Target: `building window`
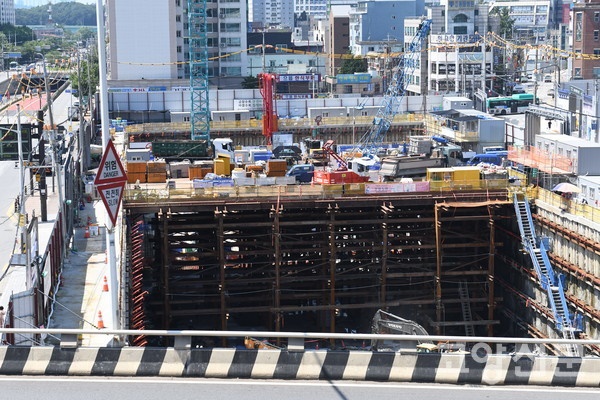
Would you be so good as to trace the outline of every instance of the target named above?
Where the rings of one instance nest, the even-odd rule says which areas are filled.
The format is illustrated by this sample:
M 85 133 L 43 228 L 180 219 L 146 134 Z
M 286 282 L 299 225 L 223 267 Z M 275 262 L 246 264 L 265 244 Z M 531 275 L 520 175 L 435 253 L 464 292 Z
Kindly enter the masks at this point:
M 343 85 L 343 93 L 348 94 L 349 94 L 353 93 L 352 89 L 352 85 Z
M 580 41 L 582 40 L 583 30 L 582 28 L 583 14 L 582 12 L 577 12 L 575 18 L 575 39 L 576 41 Z
M 177 53 L 181 53 L 182 51 L 182 46 L 177 46 L 177 51 L 176 49 Z
M 182 36 L 182 32 L 179 30 L 177 30 L 176 33 L 176 37 L 180 38 Z
M 574 71 L 574 76 L 577 77 L 581 77 L 581 68 L 575 68 Z
M 595 12 L 594 15 L 594 22 L 598 23 L 599 21 L 600 23 L 600 12 Z
M 177 7 L 180 7 L 181 5 L 181 0 L 175 0 L 175 3 Z
M 594 40 L 597 41 L 600 39 L 600 31 L 598 30 L 594 30 Z
M 593 54 L 597 56 L 600 55 L 600 49 L 596 48 L 593 50 Z
M 176 15 L 176 22 L 181 22 L 181 15 Z

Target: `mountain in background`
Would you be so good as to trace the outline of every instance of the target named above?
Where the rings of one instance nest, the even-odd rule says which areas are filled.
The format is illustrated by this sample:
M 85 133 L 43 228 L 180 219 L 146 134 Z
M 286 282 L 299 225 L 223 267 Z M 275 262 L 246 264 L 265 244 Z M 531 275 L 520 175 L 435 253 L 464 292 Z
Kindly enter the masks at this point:
M 54 23 L 65 26 L 96 26 L 96 7 L 92 4 L 84 4 L 76 2 L 65 2 L 52 5 L 52 19 Z M 20 26 L 45 25 L 48 20 L 48 5 L 24 9 L 15 9 L 16 26 Z
M 23 8 L 30 8 L 40 6 L 46 6 L 50 1 L 53 4 L 64 2 L 71 2 L 74 0 L 18 0 L 14 0 L 14 5 L 16 9 Z M 95 4 L 96 0 L 76 0 L 80 3 L 91 4 Z

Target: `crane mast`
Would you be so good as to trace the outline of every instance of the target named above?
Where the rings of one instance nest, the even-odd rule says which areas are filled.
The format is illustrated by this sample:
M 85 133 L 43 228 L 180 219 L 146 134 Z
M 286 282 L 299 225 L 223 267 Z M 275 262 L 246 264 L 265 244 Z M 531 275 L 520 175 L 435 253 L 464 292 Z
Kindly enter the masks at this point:
M 355 145 L 352 154 L 360 153 L 364 156 L 374 156 L 381 145 L 390 127 L 394 117 L 398 112 L 399 103 L 406 94 L 406 90 L 409 84 L 409 78 L 415 70 L 420 64 L 420 56 L 424 40 L 429 33 L 432 21 L 429 19 L 424 19 L 420 24 L 414 37 L 408 47 L 405 51 L 401 60 L 394 73 L 390 84 L 387 89 L 380 106 L 370 128 L 359 140 Z
M 258 76 L 260 93 L 263 98 L 263 114 L 262 118 L 263 122 L 263 128 L 262 132 L 267 145 L 272 145 L 273 133 L 278 130 L 278 118 L 276 110 L 275 99 L 277 76 L 276 74 L 260 73 Z

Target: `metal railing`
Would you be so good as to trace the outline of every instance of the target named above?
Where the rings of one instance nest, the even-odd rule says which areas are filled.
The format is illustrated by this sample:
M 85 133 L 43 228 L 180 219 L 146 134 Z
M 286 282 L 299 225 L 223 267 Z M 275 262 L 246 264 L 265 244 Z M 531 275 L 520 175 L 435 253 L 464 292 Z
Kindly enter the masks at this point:
M 296 339 L 309 340 L 313 339 L 330 340 L 389 340 L 407 342 L 469 343 L 482 347 L 490 347 L 489 344 L 526 345 L 530 344 L 543 346 L 550 345 L 600 345 L 600 339 L 533 338 L 495 337 L 475 336 L 471 337 L 461 336 L 379 334 L 361 333 L 332 333 L 308 332 L 243 331 L 201 330 L 124 330 L 102 329 L 89 329 L 43 328 L 39 329 L 31 328 L 0 328 L 0 334 L 11 334 L 16 335 L 20 334 L 59 335 L 107 335 L 119 337 L 134 336 L 189 337 L 243 338 L 247 337 L 271 339 L 281 338 L 286 339 Z

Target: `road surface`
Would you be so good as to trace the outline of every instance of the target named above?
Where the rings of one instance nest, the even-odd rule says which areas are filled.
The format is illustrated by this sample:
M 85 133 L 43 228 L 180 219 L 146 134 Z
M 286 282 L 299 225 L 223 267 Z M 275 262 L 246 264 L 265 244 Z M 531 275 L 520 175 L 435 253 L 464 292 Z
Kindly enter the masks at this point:
M 280 400 L 330 399 L 357 400 L 371 399 L 378 400 L 417 400 L 478 400 L 482 399 L 499 400 L 527 398 L 527 400 L 544 400 L 561 397 L 571 400 L 580 400 L 597 399 L 599 395 L 598 389 L 549 387 L 460 386 L 455 385 L 371 382 L 333 381 L 226 380 L 191 378 L 132 378 L 74 377 L 0 377 L 3 398 L 14 400 L 28 400 L 41 397 L 47 400 L 95 400 L 118 399 L 137 400 L 168 399 L 211 399 Z

